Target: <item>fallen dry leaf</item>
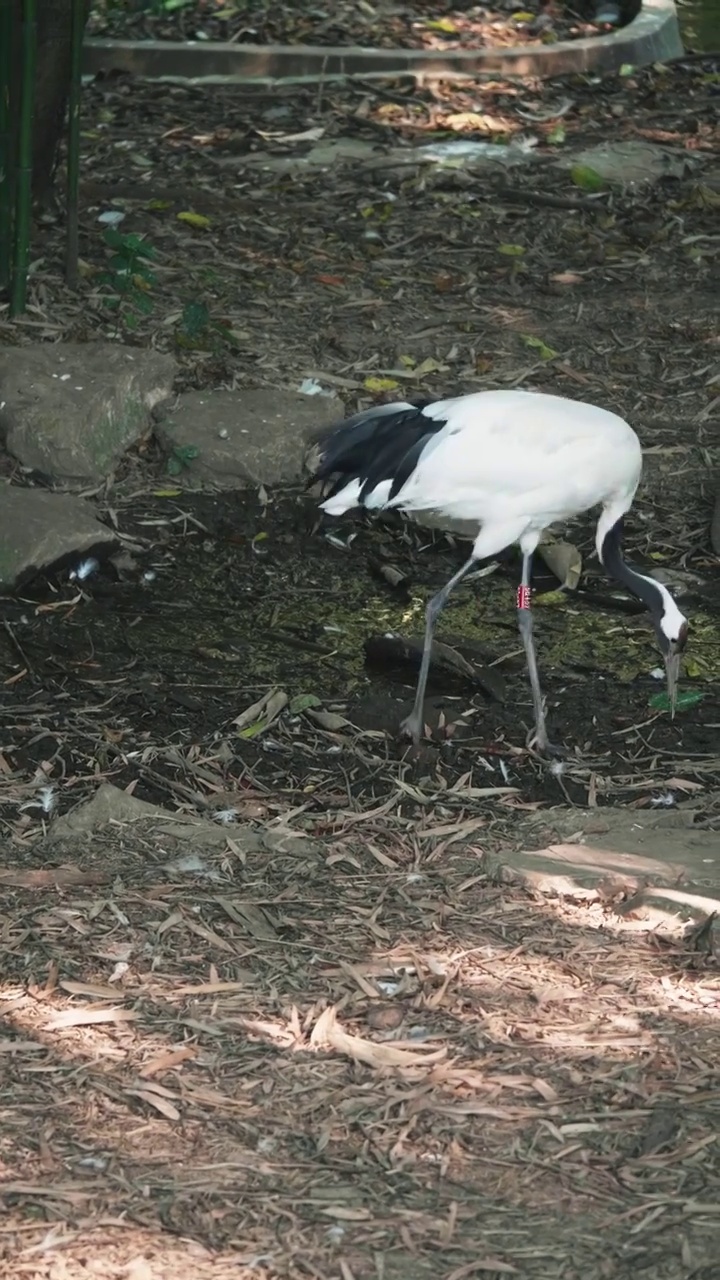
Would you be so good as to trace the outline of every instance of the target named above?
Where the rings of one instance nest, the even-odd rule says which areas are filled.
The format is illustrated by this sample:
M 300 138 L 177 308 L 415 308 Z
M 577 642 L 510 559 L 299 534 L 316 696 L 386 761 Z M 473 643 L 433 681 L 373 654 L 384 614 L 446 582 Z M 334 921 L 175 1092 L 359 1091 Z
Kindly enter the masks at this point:
M 139 1074 L 143 1079 L 147 1079 L 156 1074 L 172 1069 L 188 1059 L 194 1059 L 197 1055 L 197 1051 L 193 1048 L 188 1046 L 167 1051 L 152 1059 L 140 1069 Z
M 69 1009 L 61 1012 L 44 1024 L 44 1030 L 52 1030 L 109 1023 L 136 1021 L 140 1015 L 136 1011 L 122 1008 L 104 1009 Z
M 129 1096 L 138 1098 L 152 1107 L 167 1119 L 174 1121 L 180 1121 L 180 1113 L 171 1101 L 166 1097 L 152 1089 L 129 1089 L 126 1091 Z
M 57 867 L 59 868 L 23 870 L 0 869 L 0 883 L 18 887 L 35 888 L 90 885 L 106 883 L 113 878 L 110 872 L 82 870 L 76 867 Z
M 446 1280 L 465 1280 L 475 1274 L 489 1272 L 500 1274 L 518 1274 L 517 1268 L 496 1258 L 490 1257 L 464 1264 L 457 1268 L 447 1275 Z
M 542 540 L 538 547 L 538 552 L 552 572 L 558 579 L 562 587 L 568 590 L 576 590 L 579 583 L 582 571 L 582 558 L 580 552 L 574 545 L 564 541 Z
M 105 987 L 98 984 L 89 984 L 68 980 L 61 980 L 58 984 L 61 989 L 72 995 L 84 995 L 91 998 L 110 1000 L 116 1003 L 121 996 L 117 988 L 111 987 Z
M 405 1049 L 386 1044 L 379 1044 L 344 1031 L 337 1020 L 336 1006 L 330 1006 L 319 1017 L 311 1034 L 310 1041 L 313 1048 L 331 1048 L 353 1059 L 375 1068 L 428 1066 L 444 1059 L 447 1054 L 446 1048 L 434 1049 Z

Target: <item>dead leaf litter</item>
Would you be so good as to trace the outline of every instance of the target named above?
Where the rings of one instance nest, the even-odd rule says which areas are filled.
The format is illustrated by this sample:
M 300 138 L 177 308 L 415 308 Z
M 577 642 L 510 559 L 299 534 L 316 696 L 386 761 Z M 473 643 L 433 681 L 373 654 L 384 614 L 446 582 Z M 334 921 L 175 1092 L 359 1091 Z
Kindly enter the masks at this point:
M 697 624 L 689 686 L 703 697 L 673 722 L 651 706 L 653 649 L 593 567 L 590 526 L 550 549 L 544 630 L 560 726 L 579 751 L 558 778 L 527 755 L 521 721 L 526 699 L 505 564 L 476 584 L 493 626 L 468 650 L 483 609 L 459 610 L 443 639 L 462 650 L 448 702 L 446 668 L 430 754 L 410 768 L 391 740 L 413 677 L 366 670 L 364 640 L 393 628 L 404 640 L 433 582 L 460 552 L 439 533 L 333 527 L 340 548 L 314 532 L 311 502 L 300 494 L 188 495 L 152 447 L 135 455 L 97 503 L 136 543 L 129 562 L 86 581 L 44 580 L 9 603 L 2 644 L 4 729 L 0 750 L 3 990 L 0 999 L 0 1276 L 50 1280 L 289 1277 L 455 1280 L 478 1273 L 559 1280 L 708 1279 L 717 1260 L 719 999 L 712 932 L 625 927 L 614 884 L 587 897 L 531 891 L 491 870 L 493 853 L 569 843 L 560 818 L 616 806 L 635 815 L 668 805 L 710 834 L 718 824 L 717 565 L 709 540 L 716 465 L 717 339 L 713 285 L 718 173 L 711 160 L 648 186 L 590 189 L 590 178 L 545 166 L 494 171 L 383 163 L 385 151 L 448 135 L 534 137 L 541 152 L 605 136 L 669 146 L 682 157 L 709 157 L 716 137 L 714 102 L 699 66 L 594 82 L 275 92 L 271 98 L 97 80 L 85 96 L 81 294 L 60 286 L 61 232 L 44 230 L 25 321 L 0 320 L 2 341 L 121 336 L 177 353 L 183 387 L 319 384 L 340 390 L 350 407 L 376 397 L 522 385 L 597 399 L 634 420 L 648 449 L 649 479 L 633 520 L 634 551 L 648 563 L 693 575 L 687 586 Z M 118 233 L 144 237 L 157 250 L 145 307 L 132 294 L 113 307 L 112 254 L 99 215 L 119 211 Z M 108 806 L 104 821 L 84 831 L 79 815 L 104 782 L 165 809 L 130 821 Z M 303 149 L 348 136 L 373 146 L 362 161 L 307 169 L 294 163 Z M 504 685 L 479 693 L 466 669 L 488 671 L 502 658 Z M 475 739 L 444 731 L 475 706 Z M 400 574 L 378 578 L 378 558 Z M 597 635 L 621 639 L 595 650 Z

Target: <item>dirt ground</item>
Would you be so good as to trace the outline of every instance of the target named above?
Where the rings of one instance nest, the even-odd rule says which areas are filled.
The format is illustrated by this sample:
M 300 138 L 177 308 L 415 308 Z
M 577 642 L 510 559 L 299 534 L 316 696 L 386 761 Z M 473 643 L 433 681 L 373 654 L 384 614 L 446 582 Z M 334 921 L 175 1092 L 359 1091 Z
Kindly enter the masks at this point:
M 540 1280 L 711 1280 L 717 1269 L 719 983 L 715 955 L 644 930 L 619 932 L 612 903 L 575 904 L 534 896 L 491 875 L 485 854 L 530 840 L 529 817 L 597 805 L 700 804 L 702 823 L 718 824 L 718 569 L 709 534 L 718 463 L 717 174 L 691 172 L 647 190 L 591 193 L 548 167 L 476 174 L 457 169 L 389 170 L 381 164 L 386 145 L 457 135 L 535 138 L 541 150 L 610 138 L 674 142 L 691 156 L 716 146 L 715 73 L 701 63 L 609 81 L 430 89 L 402 86 L 252 95 L 132 85 L 114 76 L 86 92 L 81 293 L 58 285 L 62 236 L 51 224 L 39 231 L 29 317 L 0 327 L 2 342 L 117 335 L 177 352 L 183 386 L 297 385 L 311 376 L 347 401 L 519 385 L 595 400 L 630 417 L 648 450 L 648 475 L 628 531 L 636 560 L 675 574 L 694 629 L 683 690 L 701 695 L 672 721 L 652 704 L 658 660 L 648 628 L 600 575 L 587 521 L 567 535 L 587 559 L 579 593 L 557 600 L 553 576 L 539 577 L 538 642 L 553 726 L 570 750 L 563 772 L 552 773 L 524 749 L 530 705 L 512 617 L 516 563 L 511 555 L 449 608 L 442 635 L 482 666 L 481 678 L 434 673 L 437 710 L 468 725 L 408 760 L 394 730 L 411 696 L 414 670 L 364 660 L 369 637 L 417 634 L 425 598 L 463 555 L 447 538 L 400 525 L 322 524 L 305 494 L 190 495 L 149 446 L 94 500 L 132 543 L 131 553 L 78 587 L 64 576 L 36 582 L 4 606 L 0 818 L 3 832 L 0 1078 L 0 1275 L 66 1280 L 234 1277 L 398 1280 L 517 1276 Z M 221 839 L 178 847 L 172 832 L 119 825 L 52 843 L 53 824 L 107 781 L 176 812 L 210 818 Z M 244 167 L 253 152 L 296 156 L 307 131 L 376 142 L 374 162 L 312 171 Z M 154 248 L 153 277 L 121 297 L 99 214 L 122 211 L 121 235 L 142 234 Z M 234 720 L 276 689 L 288 697 L 271 722 Z
M 336 815 L 333 840 L 309 847 L 278 828 L 273 851 L 245 847 L 242 834 L 221 851 L 194 840 L 182 861 L 169 823 L 162 834 L 118 828 L 84 841 L 77 836 L 43 849 L 52 874 L 37 868 L 39 850 L 11 850 L 13 871 L 4 873 L 2 1154 L 0 1274 L 84 1280 L 88 1277 L 242 1277 L 502 1277 L 712 1277 L 716 1258 L 718 1169 L 717 1134 L 718 975 L 711 959 L 640 935 L 618 937 L 608 911 L 535 900 L 483 874 L 482 841 L 460 847 L 437 831 L 391 839 L 380 818 Z
M 90 34 L 110 38 L 231 41 L 246 44 L 297 44 L 330 46 L 415 47 L 429 50 L 544 43 L 592 36 L 608 29 L 588 22 L 593 6 L 590 0 L 578 0 L 573 4 L 552 3 L 519 8 L 515 0 L 500 0 L 495 4 L 453 3 L 446 0 L 419 0 L 406 4 L 361 5 L 344 0 L 323 7 L 311 0 L 301 0 L 285 6 L 263 0 L 227 4 L 216 0 L 138 9 L 132 2 L 128 4 L 97 4 L 90 20 Z M 628 18 L 634 17 L 639 5 L 631 0 L 623 6 Z

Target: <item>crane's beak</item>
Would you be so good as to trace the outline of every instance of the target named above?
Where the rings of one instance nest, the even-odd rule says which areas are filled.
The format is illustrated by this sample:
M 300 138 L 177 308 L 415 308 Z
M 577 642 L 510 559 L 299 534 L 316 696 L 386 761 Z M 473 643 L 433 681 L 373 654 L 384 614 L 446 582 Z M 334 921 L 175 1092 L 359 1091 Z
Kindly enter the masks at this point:
M 668 652 L 665 657 L 665 663 L 668 698 L 670 703 L 671 719 L 675 716 L 678 689 L 678 682 L 680 673 L 681 651 L 677 645 L 672 643 Z

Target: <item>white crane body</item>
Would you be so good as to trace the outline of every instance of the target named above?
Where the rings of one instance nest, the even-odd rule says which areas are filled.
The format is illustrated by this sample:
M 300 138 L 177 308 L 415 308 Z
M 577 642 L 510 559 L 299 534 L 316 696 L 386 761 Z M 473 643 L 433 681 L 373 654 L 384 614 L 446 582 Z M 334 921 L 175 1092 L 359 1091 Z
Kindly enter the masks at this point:
M 313 480 L 332 481 L 332 490 L 320 505 L 327 514 L 337 516 L 359 506 L 371 511 L 398 509 L 408 513 L 438 512 L 449 519 L 478 524 L 471 558 L 428 605 L 426 643 L 414 710 L 405 727 L 417 742 L 422 726 L 422 707 L 435 619 L 453 588 L 475 563 L 518 543 L 523 554 L 523 574 L 518 596 L 519 623 L 528 661 L 535 709 L 535 737 L 541 748 L 549 748 L 536 667 L 530 611 L 531 558 L 545 529 L 597 506 L 602 508 L 596 531 L 597 555 L 613 574 L 650 608 L 667 669 L 669 690 L 673 699 L 688 624 L 667 589 L 624 562 L 621 553 L 623 518 L 631 505 L 642 474 L 642 448 L 634 429 L 621 417 L 600 407 L 552 395 L 515 390 L 484 391 L 418 405 L 402 402 L 370 408 L 324 433 L 317 442 L 318 456 Z

